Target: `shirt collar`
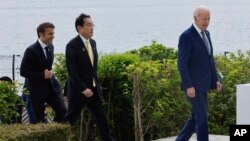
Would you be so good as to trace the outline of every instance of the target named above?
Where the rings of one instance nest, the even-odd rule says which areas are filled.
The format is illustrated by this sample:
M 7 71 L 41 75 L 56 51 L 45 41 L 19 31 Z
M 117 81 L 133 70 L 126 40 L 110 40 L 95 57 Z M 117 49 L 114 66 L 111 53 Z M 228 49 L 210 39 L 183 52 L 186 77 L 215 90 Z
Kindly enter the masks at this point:
M 83 42 L 85 44 L 88 39 L 84 38 L 80 33 L 79 35 Z
M 193 22 L 194 27 L 199 34 L 200 36 L 202 31 L 195 23 L 194 23 Z
M 38 41 L 42 48 L 45 49 L 45 47 L 48 46 L 39 39 L 38 40 Z

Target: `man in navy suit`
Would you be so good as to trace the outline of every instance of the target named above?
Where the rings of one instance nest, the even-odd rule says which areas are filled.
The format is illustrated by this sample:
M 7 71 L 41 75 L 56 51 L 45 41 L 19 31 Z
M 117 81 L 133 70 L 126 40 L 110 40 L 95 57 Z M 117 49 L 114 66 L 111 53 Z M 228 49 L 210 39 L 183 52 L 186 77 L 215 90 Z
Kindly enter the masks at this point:
M 69 77 L 67 82 L 68 84 L 68 92 L 69 104 L 68 111 L 65 118 L 66 122 L 68 122 L 72 125 L 75 125 L 77 118 L 80 114 L 85 104 L 90 111 L 99 129 L 102 141 L 111 141 L 113 140 L 109 133 L 107 117 L 105 113 L 104 109 L 102 105 L 102 96 L 101 87 L 97 75 L 97 66 L 98 56 L 97 52 L 96 43 L 92 38 L 93 34 L 94 25 L 90 16 L 85 14 L 80 14 L 80 16 L 76 18 L 75 23 L 75 27 L 78 35 L 69 42 L 66 47 L 66 63 L 68 71 L 68 75 Z
M 181 87 L 185 92 L 189 101 L 192 106 L 192 110 L 191 117 L 187 121 L 185 125 L 177 137 L 175 141 L 188 141 L 194 132 L 196 132 L 198 141 L 208 141 L 208 124 L 207 101 L 207 94 L 210 89 L 215 89 L 218 91 L 222 91 L 222 84 L 218 80 L 217 73 L 213 56 L 213 50 L 209 32 L 206 30 L 209 24 L 210 20 L 210 12 L 208 8 L 204 6 L 198 6 L 194 11 L 193 15 L 194 17 L 194 22 L 191 27 L 182 33 L 179 39 L 178 50 L 178 67 L 182 82 Z
M 25 84 L 29 93 L 29 101 L 31 105 L 34 115 L 34 123 L 41 122 L 46 122 L 44 113 L 45 107 L 45 103 L 51 106 L 55 111 L 55 115 L 54 122 L 63 122 L 66 111 L 66 108 L 63 101 L 62 97 L 60 96 L 61 92 L 61 88 L 59 83 L 55 77 L 52 70 L 52 66 L 54 58 L 54 48 L 52 44 L 54 37 L 54 27 L 53 23 L 46 22 L 40 24 L 37 28 L 37 34 L 39 39 L 33 44 L 28 47 L 25 52 L 21 63 L 20 72 L 21 76 L 25 77 Z

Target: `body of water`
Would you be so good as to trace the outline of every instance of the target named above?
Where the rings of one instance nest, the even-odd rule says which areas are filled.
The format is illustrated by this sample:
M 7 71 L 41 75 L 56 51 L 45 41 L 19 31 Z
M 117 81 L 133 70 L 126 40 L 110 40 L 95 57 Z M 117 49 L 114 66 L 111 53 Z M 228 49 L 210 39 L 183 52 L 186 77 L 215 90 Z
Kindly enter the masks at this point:
M 207 5 L 211 10 L 211 22 L 208 30 L 210 31 L 215 52 L 222 53 L 225 51 L 235 51 L 239 49 L 245 50 L 249 50 L 250 38 L 250 0 L 159 0 L 72 0 L 0 0 L 0 54 L 22 54 L 29 45 L 37 40 L 36 27 L 42 22 L 49 21 L 55 24 L 55 37 L 54 42 L 55 48 L 55 52 L 60 53 L 64 52 L 67 42 L 77 34 L 74 27 L 75 18 L 82 12 L 91 15 L 95 25 L 94 38 L 97 42 L 98 51 L 103 53 L 118 52 L 122 52 L 148 45 L 154 40 L 168 47 L 177 47 L 179 35 L 192 24 L 193 20 L 192 13 L 195 6 L 202 4 Z

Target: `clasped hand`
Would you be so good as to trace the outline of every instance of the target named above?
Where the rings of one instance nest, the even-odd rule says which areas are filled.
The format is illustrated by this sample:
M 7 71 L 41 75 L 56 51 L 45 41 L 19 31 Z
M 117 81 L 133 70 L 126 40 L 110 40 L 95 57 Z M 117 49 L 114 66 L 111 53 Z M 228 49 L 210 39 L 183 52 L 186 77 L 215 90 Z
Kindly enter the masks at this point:
M 44 72 L 44 77 L 45 79 L 49 79 L 52 78 L 53 74 L 53 72 L 48 70 L 49 69 L 45 69 Z

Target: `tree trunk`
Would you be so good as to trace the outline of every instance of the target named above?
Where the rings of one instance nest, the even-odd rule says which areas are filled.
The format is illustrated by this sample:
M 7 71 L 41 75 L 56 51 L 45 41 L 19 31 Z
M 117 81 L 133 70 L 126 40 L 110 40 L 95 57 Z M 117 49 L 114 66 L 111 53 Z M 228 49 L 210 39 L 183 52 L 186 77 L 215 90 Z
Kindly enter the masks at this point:
M 133 96 L 134 104 L 134 116 L 135 132 L 135 141 L 144 141 L 143 137 L 143 133 L 141 119 L 141 104 L 140 87 L 139 88 L 140 81 L 139 74 L 137 73 L 133 78 L 133 94 L 134 98 Z

